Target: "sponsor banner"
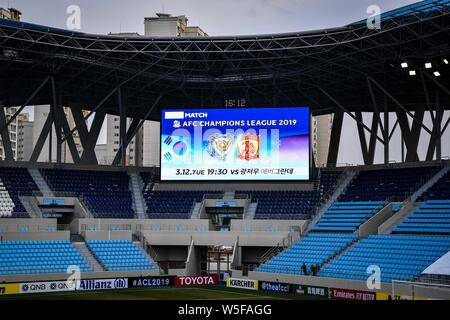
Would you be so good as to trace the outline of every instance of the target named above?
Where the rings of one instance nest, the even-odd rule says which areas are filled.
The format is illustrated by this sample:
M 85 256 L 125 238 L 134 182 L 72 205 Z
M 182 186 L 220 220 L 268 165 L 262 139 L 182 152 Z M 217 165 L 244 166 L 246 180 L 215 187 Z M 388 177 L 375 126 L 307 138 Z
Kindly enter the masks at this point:
M 20 293 L 40 293 L 55 292 L 70 291 L 74 291 L 76 287 L 76 281 L 47 281 L 45 282 L 35 282 L 21 283 L 19 289 Z
M 8 284 L 0 284 L 0 295 L 9 295 L 21 293 L 20 292 L 19 286 L 20 287 L 19 283 L 12 283 Z
M 129 288 L 138 287 L 150 287 L 169 286 L 173 286 L 174 284 L 174 276 L 157 276 L 155 277 L 138 277 L 128 278 L 128 284 Z
M 338 289 L 332 288 L 331 291 L 331 298 L 333 299 L 354 300 L 366 301 L 367 300 L 376 300 L 376 293 L 374 292 L 363 291 L 344 289 Z
M 303 285 L 299 285 L 294 292 L 300 295 L 313 296 L 326 298 L 330 298 L 330 292 L 329 288 L 323 287 L 311 286 Z
M 226 281 L 226 287 L 254 290 L 258 290 L 258 280 L 243 279 L 235 278 L 228 278 Z
M 395 294 L 395 295 L 388 293 L 377 292 L 376 295 L 376 299 L 379 300 L 427 300 L 427 298 L 418 296 L 414 296 L 400 295 Z
M 76 290 L 98 290 L 117 289 L 128 288 L 128 278 L 114 278 L 112 279 L 94 279 L 78 280 L 77 283 Z
M 291 284 L 274 282 L 264 281 L 259 281 L 259 290 L 271 292 L 286 293 L 292 293 L 293 289 L 293 287 Z
M 193 286 L 212 285 L 217 285 L 219 282 L 219 277 L 217 276 L 176 276 L 175 279 L 175 286 Z

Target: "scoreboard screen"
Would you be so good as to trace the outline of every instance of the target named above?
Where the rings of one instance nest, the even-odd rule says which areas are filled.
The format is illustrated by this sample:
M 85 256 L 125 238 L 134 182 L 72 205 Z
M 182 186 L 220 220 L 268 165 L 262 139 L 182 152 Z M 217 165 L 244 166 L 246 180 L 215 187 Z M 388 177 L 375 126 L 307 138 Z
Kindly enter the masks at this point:
M 162 110 L 161 129 L 161 154 L 160 158 L 161 176 L 161 181 L 205 181 L 302 180 L 310 180 L 310 112 L 308 107 L 274 107 L 272 108 L 196 109 Z

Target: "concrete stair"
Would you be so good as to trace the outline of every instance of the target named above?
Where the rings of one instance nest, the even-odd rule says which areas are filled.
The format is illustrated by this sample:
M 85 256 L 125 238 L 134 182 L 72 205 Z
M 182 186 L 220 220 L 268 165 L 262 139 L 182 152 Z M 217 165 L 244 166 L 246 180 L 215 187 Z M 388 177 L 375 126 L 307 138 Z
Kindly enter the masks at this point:
M 246 220 L 250 220 L 254 219 L 256 213 L 257 207 L 257 202 L 250 202 L 247 208 L 244 218 Z
M 18 198 L 21 200 L 21 201 L 26 211 L 30 216 L 32 218 L 42 218 L 42 213 L 40 209 L 35 202 L 33 205 L 32 201 L 36 201 L 34 197 L 30 197 L 22 196 Z
M 136 215 L 139 219 L 143 219 L 147 218 L 146 211 L 146 205 L 143 196 L 142 191 L 144 187 L 144 184 L 140 175 L 135 173 L 130 173 L 130 183 L 129 188 L 132 194 L 133 207 L 135 211 Z
M 28 171 L 31 176 L 39 189 L 43 196 L 52 197 L 54 197 L 54 193 L 52 192 L 44 178 L 38 169 L 35 169 L 29 168 Z
M 155 260 L 151 257 L 149 253 L 144 250 L 146 249 L 144 249 L 139 241 L 134 241 L 133 243 L 137 246 L 142 253 L 151 263 L 159 268 L 159 266 Z
M 331 206 L 334 202 L 338 200 L 339 196 L 344 193 L 350 183 L 355 177 L 357 175 L 357 171 L 348 167 L 343 173 L 343 176 L 338 183 L 337 187 L 329 199 L 322 206 L 317 212 L 317 213 L 312 219 L 307 228 L 308 233 L 319 221 L 325 213 Z
M 438 172 L 432 177 L 423 185 L 410 197 L 410 201 L 414 203 L 417 199 L 431 187 L 441 178 L 450 171 L 450 166 L 445 166 Z
M 201 212 L 202 206 L 202 202 L 196 202 L 194 205 L 194 206 L 191 213 L 191 219 L 200 219 Z
M 104 268 L 98 261 L 92 253 L 87 246 L 85 242 L 74 242 L 73 244 L 82 257 L 83 257 L 93 271 L 96 272 L 106 271 Z

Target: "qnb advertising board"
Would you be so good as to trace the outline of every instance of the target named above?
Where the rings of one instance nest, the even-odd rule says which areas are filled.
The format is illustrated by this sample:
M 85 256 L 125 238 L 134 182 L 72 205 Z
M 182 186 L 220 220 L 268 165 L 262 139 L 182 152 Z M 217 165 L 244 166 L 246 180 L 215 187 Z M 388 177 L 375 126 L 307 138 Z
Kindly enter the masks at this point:
M 295 108 L 263 108 L 162 110 L 161 127 L 161 180 L 186 181 L 205 180 L 309 180 L 310 152 L 310 139 L 309 135 L 310 123 L 309 108 L 303 107 Z

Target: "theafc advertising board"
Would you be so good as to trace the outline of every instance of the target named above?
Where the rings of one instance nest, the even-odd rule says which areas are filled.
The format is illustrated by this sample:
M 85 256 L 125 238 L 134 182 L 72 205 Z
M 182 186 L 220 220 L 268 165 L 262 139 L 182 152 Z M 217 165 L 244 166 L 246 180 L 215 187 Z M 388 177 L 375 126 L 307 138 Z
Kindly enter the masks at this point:
M 281 293 L 292 293 L 293 289 L 293 285 L 285 283 L 272 282 L 268 281 L 259 281 L 258 288 L 262 291 L 272 292 Z
M 226 286 L 232 288 L 236 288 L 252 290 L 258 290 L 258 280 L 245 279 L 233 278 L 227 278 L 226 282 Z
M 275 107 L 269 108 L 207 109 L 162 110 L 161 125 L 161 181 L 223 181 L 282 180 L 310 180 L 310 109 L 305 107 L 288 108 Z
M 217 285 L 219 282 L 219 277 L 217 276 L 178 276 L 176 277 L 175 278 L 175 286 L 194 286 L 213 285 Z

